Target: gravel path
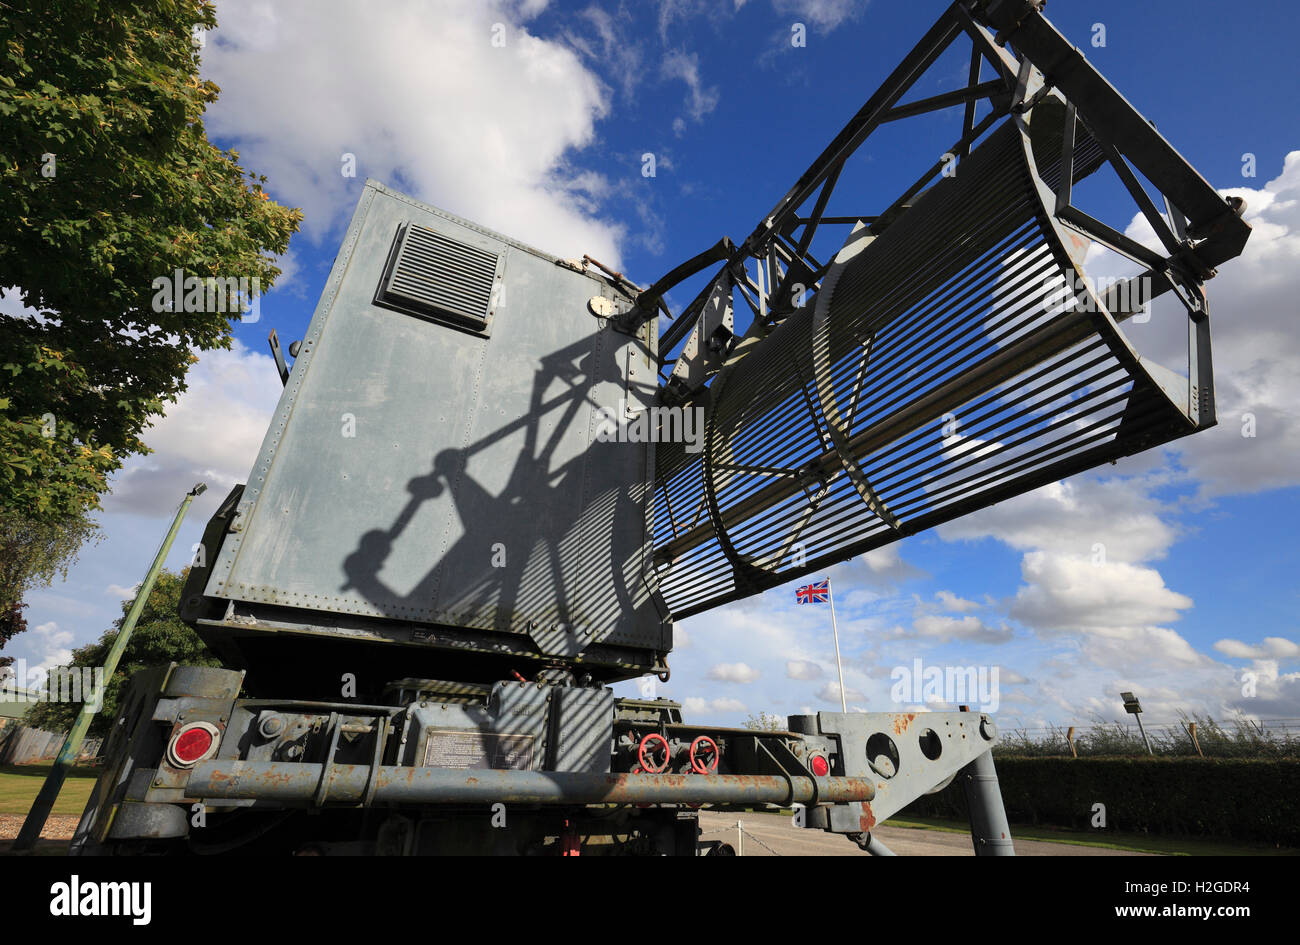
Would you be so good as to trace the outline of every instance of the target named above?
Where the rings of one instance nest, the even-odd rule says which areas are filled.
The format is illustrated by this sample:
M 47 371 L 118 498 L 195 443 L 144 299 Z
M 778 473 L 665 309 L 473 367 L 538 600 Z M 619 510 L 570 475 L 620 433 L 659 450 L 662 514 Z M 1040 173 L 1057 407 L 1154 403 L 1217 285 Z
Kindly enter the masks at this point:
M 47 820 L 41 834 L 42 839 L 70 840 L 80 819 L 80 816 L 63 816 L 51 815 Z M 15 839 L 25 819 L 25 815 L 18 815 L 0 814 L 0 841 L 7 841 Z

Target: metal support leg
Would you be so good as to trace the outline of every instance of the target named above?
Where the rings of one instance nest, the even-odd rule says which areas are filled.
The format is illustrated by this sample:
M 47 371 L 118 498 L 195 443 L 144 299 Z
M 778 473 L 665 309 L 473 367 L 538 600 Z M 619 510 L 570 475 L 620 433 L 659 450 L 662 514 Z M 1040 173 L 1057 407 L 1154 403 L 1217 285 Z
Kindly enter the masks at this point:
M 973 844 L 977 856 L 1015 856 L 1014 849 L 991 751 L 986 751 L 960 771 L 959 777 L 964 787 L 968 804 Z
M 895 854 L 882 842 L 872 834 L 868 833 L 865 838 L 867 842 L 863 848 L 870 854 L 874 856 L 895 856 Z

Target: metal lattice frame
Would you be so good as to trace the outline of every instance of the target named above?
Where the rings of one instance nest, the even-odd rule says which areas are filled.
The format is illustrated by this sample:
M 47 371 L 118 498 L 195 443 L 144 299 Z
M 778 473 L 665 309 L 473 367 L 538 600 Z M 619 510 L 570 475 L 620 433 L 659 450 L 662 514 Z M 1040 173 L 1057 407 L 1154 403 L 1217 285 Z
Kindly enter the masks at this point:
M 1201 286 L 1218 264 L 1239 254 L 1249 233 L 1238 201 L 1225 200 L 1050 26 L 1032 2 L 955 2 L 751 235 L 733 249 L 714 278 L 663 335 L 660 352 L 683 351 L 663 365 L 664 397 L 708 412 L 703 453 L 689 454 L 681 443 L 659 445 L 653 522 L 660 587 L 675 616 L 686 616 L 744 596 L 1087 468 L 1214 424 L 1207 309 Z M 953 146 L 892 204 L 874 215 L 830 211 L 847 160 L 881 124 L 961 105 L 962 128 Z M 1117 327 L 1151 298 L 1174 290 L 1189 313 L 1189 358 L 1185 377 L 1139 358 Z M 1109 163 L 1154 229 L 1167 255 L 1149 249 L 1072 205 L 1073 185 Z M 970 44 L 969 80 L 962 89 L 899 105 L 904 95 L 941 55 L 956 43 Z M 1082 269 L 1083 256 L 1093 239 L 1142 264 L 1145 273 L 1099 293 Z M 823 262 L 809 252 L 818 228 L 833 225 L 854 227 L 842 250 Z M 755 317 L 745 339 L 730 338 L 730 306 L 737 298 Z M 1160 213 L 1136 174 L 1140 173 L 1164 195 L 1165 211 Z M 1044 297 L 1043 286 L 1067 286 L 1063 302 Z

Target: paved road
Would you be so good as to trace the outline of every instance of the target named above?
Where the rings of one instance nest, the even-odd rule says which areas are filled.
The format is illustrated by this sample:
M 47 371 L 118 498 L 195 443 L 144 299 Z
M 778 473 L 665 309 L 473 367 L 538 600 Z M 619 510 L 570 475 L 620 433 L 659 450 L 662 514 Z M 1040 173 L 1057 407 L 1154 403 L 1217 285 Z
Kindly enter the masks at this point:
M 738 814 L 701 811 L 702 840 L 727 840 L 734 848 L 737 844 L 736 821 L 741 820 L 747 835 L 743 842 L 743 855 L 777 855 L 830 856 L 869 856 L 843 836 L 793 827 L 791 817 L 779 814 L 753 813 Z M 873 833 L 897 855 L 926 855 L 975 856 L 969 835 L 939 831 L 885 826 L 879 828 Z M 1149 855 L 1095 847 L 1034 841 L 1016 840 L 1015 847 L 1017 855 L 1040 856 L 1140 856 Z

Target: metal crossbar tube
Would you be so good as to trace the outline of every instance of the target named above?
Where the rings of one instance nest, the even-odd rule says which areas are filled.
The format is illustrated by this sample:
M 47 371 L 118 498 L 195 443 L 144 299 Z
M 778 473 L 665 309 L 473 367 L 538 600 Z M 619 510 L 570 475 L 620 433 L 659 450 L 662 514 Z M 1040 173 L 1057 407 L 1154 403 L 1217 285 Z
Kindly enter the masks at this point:
M 219 760 L 197 764 L 189 778 L 185 796 L 197 798 L 262 799 L 291 803 L 311 803 L 319 795 L 324 803 L 359 805 L 365 801 L 368 777 L 374 772 L 370 788 L 374 803 L 470 804 L 509 803 L 553 804 L 730 803 L 801 803 L 870 801 L 875 795 L 874 783 L 867 779 L 838 777 L 821 778 L 748 775 L 688 774 L 614 774 L 395 766 L 331 765 L 327 776 L 322 764 Z

